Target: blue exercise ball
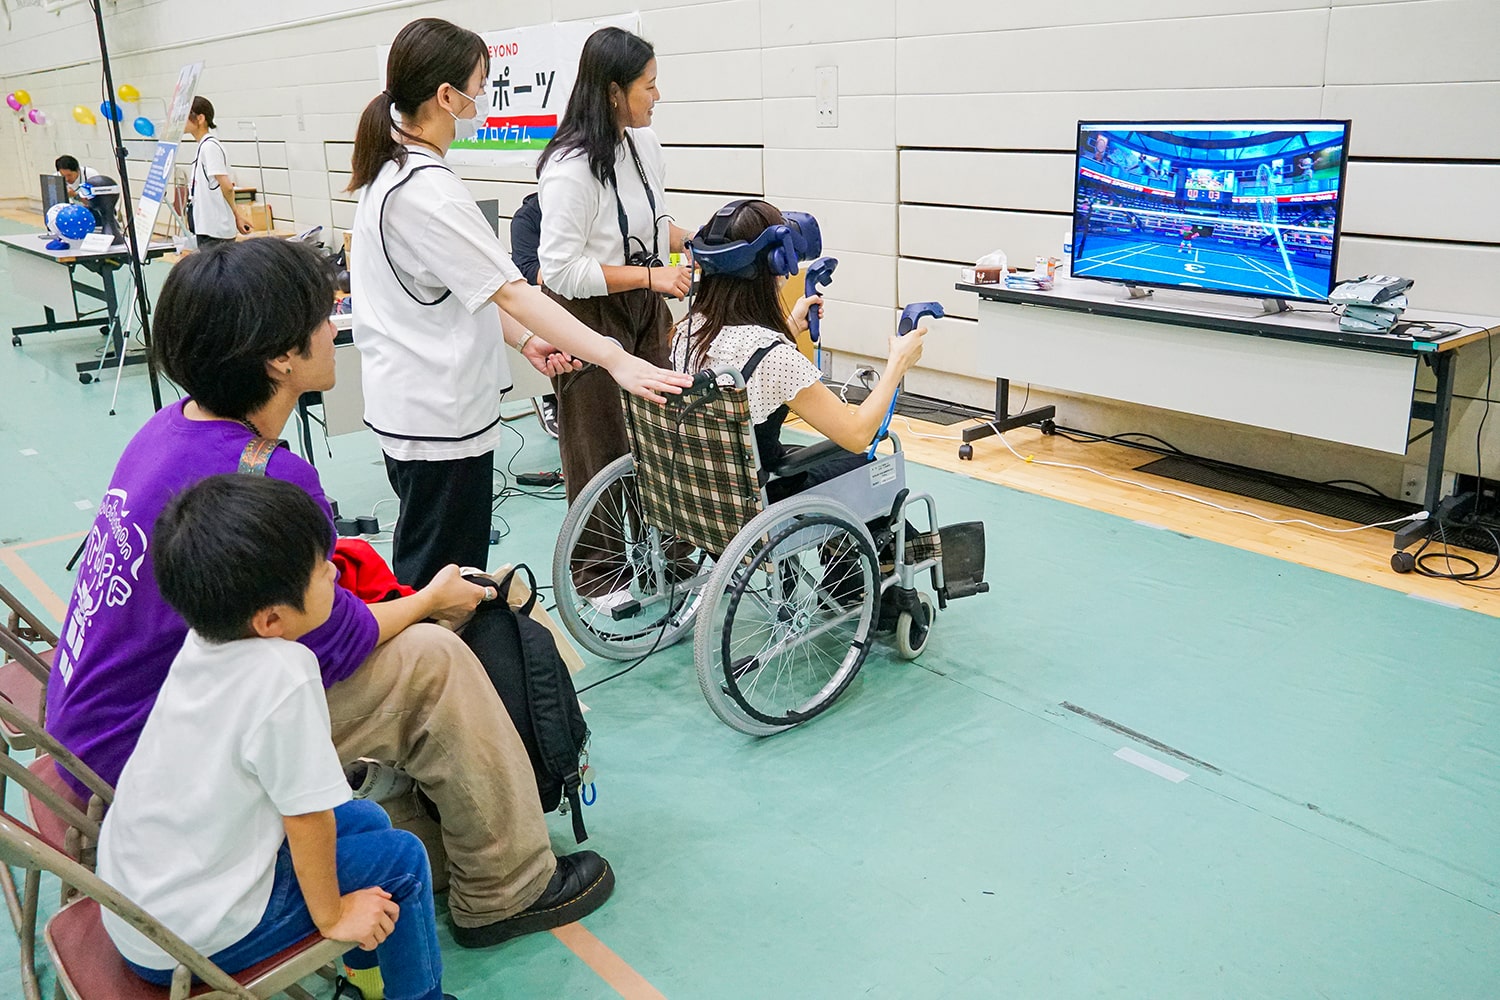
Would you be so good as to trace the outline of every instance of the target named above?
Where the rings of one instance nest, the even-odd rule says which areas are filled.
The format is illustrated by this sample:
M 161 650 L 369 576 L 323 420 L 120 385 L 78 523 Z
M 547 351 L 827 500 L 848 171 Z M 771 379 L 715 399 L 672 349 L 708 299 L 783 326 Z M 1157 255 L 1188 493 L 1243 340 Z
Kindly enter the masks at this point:
M 155 134 L 155 126 L 149 118 L 143 117 L 139 117 L 134 120 L 133 125 L 135 131 L 140 135 L 144 137 L 153 137 Z
M 81 240 L 95 231 L 96 225 L 95 217 L 89 209 L 79 205 L 62 205 L 55 218 L 55 223 L 59 234 L 65 239 L 72 242 Z

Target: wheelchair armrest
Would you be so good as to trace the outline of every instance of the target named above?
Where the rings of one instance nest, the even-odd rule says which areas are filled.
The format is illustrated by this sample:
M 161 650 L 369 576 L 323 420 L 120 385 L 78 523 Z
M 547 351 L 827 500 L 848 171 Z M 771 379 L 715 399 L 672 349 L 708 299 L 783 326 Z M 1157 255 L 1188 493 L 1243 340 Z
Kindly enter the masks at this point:
M 807 470 L 831 458 L 844 453 L 844 448 L 829 439 L 814 445 L 789 450 L 784 459 L 779 465 L 767 469 L 768 474 L 776 478 L 785 478 Z

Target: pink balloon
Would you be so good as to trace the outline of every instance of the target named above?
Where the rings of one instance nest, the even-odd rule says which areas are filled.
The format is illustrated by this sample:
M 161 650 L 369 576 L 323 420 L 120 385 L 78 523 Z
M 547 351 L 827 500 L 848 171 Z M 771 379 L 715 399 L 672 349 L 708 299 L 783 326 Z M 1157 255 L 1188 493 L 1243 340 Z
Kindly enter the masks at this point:
M 22 102 L 18 99 L 14 93 L 9 93 L 6 98 L 6 103 L 9 108 L 14 111 L 19 111 L 23 107 Z
M 28 114 L 28 118 L 32 123 L 40 125 L 45 125 L 47 121 L 47 117 L 45 113 L 39 109 L 33 108 Z

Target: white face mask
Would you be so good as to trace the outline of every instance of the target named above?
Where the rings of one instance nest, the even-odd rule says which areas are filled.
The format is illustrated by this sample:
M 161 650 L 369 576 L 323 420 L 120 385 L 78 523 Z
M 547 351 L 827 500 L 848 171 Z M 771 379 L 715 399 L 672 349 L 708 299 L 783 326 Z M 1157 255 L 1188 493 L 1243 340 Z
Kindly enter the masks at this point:
M 449 111 L 455 121 L 455 142 L 474 138 L 480 128 L 486 125 L 490 109 L 490 100 L 488 88 L 482 89 L 479 95 L 467 95 L 455 88 L 455 92 L 462 94 L 474 102 L 474 109 L 471 118 L 461 118 Z

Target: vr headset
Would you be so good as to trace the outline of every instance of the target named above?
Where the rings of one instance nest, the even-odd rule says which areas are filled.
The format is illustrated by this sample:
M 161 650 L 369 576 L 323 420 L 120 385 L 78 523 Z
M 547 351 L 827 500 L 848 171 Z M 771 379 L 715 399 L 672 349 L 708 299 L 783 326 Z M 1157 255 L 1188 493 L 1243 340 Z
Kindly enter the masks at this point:
M 760 260 L 764 259 L 769 270 L 778 275 L 790 277 L 798 273 L 800 262 L 814 260 L 822 254 L 821 234 L 816 219 L 807 213 L 783 212 L 785 224 L 770 226 L 752 241 L 729 240 L 727 233 L 733 217 L 748 202 L 756 199 L 741 199 L 729 203 L 719 210 L 687 244 L 696 264 L 702 268 L 704 276 L 717 275 L 746 279 L 754 278 L 760 272 Z

